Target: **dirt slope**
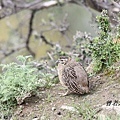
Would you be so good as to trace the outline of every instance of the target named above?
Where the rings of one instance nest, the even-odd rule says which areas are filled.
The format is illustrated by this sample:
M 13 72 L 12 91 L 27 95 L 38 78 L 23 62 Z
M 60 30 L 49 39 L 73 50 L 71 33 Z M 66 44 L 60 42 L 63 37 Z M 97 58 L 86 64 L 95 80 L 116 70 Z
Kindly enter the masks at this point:
M 63 97 L 60 96 L 59 93 L 63 93 L 66 91 L 59 83 L 49 89 L 46 89 L 41 92 L 40 90 L 38 97 L 34 96 L 26 99 L 24 104 L 18 107 L 12 118 L 12 120 L 89 120 L 87 119 L 93 120 L 97 120 L 99 115 L 99 120 L 107 120 L 107 116 L 113 120 L 120 120 L 119 118 L 120 108 L 120 68 L 116 68 L 117 69 L 107 71 L 103 73 L 97 74 L 99 75 L 94 76 L 90 79 L 90 83 L 92 87 L 92 89 L 90 93 L 86 95 L 80 95 L 82 96 L 74 95 L 70 95 Z M 110 102 L 112 101 L 111 105 L 115 102 L 117 102 L 118 111 L 109 109 L 103 108 L 103 106 L 106 106 Z M 116 67 L 120 67 L 120 63 L 117 63 Z M 73 109 L 76 108 L 77 106 L 77 109 Z

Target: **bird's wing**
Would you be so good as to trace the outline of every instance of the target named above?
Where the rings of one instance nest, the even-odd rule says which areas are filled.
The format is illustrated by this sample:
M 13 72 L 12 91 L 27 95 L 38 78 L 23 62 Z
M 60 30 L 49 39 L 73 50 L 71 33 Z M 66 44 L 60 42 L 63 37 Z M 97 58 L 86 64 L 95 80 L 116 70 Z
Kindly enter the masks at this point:
M 75 67 L 74 65 L 74 70 L 78 79 L 81 79 L 79 78 L 83 79 L 87 78 L 87 73 L 83 67 L 80 63 L 76 63 Z
M 89 85 L 88 76 L 87 78 L 87 73 L 83 67 L 82 68 L 81 64 L 77 63 L 75 67 L 74 66 L 74 70 L 75 72 L 77 77 L 76 81 L 79 88 L 86 87 L 90 86 Z
M 63 71 L 63 75 L 61 76 L 63 76 L 63 80 L 65 83 L 65 84 L 68 88 L 69 89 L 74 92 L 81 94 L 84 92 L 81 88 L 80 85 L 80 83 L 79 85 L 77 79 L 78 81 L 78 75 L 76 73 L 76 68 L 77 64 L 72 64 L 70 65 L 65 67 Z

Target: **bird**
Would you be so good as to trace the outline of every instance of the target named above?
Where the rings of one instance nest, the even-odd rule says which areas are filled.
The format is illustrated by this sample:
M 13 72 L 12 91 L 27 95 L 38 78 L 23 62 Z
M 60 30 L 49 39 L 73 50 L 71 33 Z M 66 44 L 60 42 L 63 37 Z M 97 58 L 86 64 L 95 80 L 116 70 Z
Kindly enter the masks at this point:
M 63 86 L 67 89 L 67 92 L 60 95 L 64 96 L 68 95 L 72 93 L 73 95 L 73 93 L 78 94 L 84 94 L 89 93 L 89 82 L 87 73 L 83 67 L 80 63 L 81 62 L 76 62 L 75 60 L 70 57 L 66 56 L 63 56 L 61 57 L 56 61 L 57 65 L 58 77 L 60 81 L 60 82 L 62 85 Z

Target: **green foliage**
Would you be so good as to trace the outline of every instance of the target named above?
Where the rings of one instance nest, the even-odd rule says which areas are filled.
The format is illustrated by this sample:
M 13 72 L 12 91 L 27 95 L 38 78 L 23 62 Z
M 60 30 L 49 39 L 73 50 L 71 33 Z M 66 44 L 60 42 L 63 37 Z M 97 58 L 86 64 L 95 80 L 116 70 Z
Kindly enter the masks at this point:
M 99 31 L 100 29 L 99 36 L 100 41 L 101 40 L 106 39 L 106 41 L 109 36 L 109 32 L 111 31 L 110 26 L 109 18 L 107 14 L 107 12 L 108 11 L 104 10 L 102 11 L 100 16 L 97 16 L 97 20 Z
M 92 59 L 93 66 L 92 66 L 95 73 L 99 72 L 106 68 L 107 68 L 113 64 L 115 62 L 119 60 L 120 60 L 120 24 L 116 25 L 112 31 L 112 29 L 110 24 L 108 15 L 106 10 L 103 10 L 100 16 L 97 17 L 97 23 L 99 31 L 98 36 L 93 38 L 89 35 L 91 34 L 83 33 L 79 31 L 76 32 L 76 35 L 73 36 L 74 40 L 74 45 L 71 47 L 73 47 L 72 51 L 70 55 L 74 56 L 76 57 L 76 61 L 81 61 L 84 66 L 87 65 L 89 65 Z M 115 42 L 116 41 L 118 42 Z
M 114 37 L 112 35 L 110 27 L 109 16 L 108 18 L 107 13 L 104 9 L 100 16 L 97 17 L 98 27 L 100 31 L 99 34 L 99 36 L 94 38 L 93 42 L 89 45 L 89 49 L 90 49 L 92 54 L 92 58 L 95 64 L 94 68 L 93 68 L 95 72 L 98 72 L 104 69 L 105 68 L 110 66 L 119 59 L 120 59 L 120 44 L 118 43 L 114 43 L 113 41 Z
M 50 82 L 51 76 L 54 77 L 48 71 L 47 75 L 46 72 L 41 70 L 38 70 L 37 67 L 34 66 L 34 61 L 31 61 L 30 56 L 22 57 L 24 56 L 18 56 L 17 58 L 17 62 L 15 62 L 8 64 L 1 64 L 2 70 L 3 71 L 0 75 L 0 111 L 6 111 L 10 110 L 18 104 L 19 100 L 24 100 L 30 94 L 34 92 L 36 92 L 37 88 L 44 87 L 51 85 Z

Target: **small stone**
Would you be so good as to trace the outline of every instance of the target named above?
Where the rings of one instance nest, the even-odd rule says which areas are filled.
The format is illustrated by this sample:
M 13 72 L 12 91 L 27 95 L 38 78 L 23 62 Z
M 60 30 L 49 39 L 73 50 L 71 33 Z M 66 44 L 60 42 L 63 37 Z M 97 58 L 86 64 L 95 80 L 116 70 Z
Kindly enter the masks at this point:
M 22 112 L 22 114 L 20 114 L 20 117 L 24 117 L 25 116 Z
M 31 120 L 39 120 L 39 118 L 34 118 Z
M 41 116 L 41 119 L 39 120 L 46 120 L 46 117 L 45 116 Z
M 52 111 L 55 111 L 56 109 L 56 107 L 52 107 Z
M 61 109 L 66 110 L 73 112 L 78 112 L 75 108 L 70 106 L 63 105 L 62 104 Z
M 26 103 L 24 103 L 28 106 L 30 104 Z

